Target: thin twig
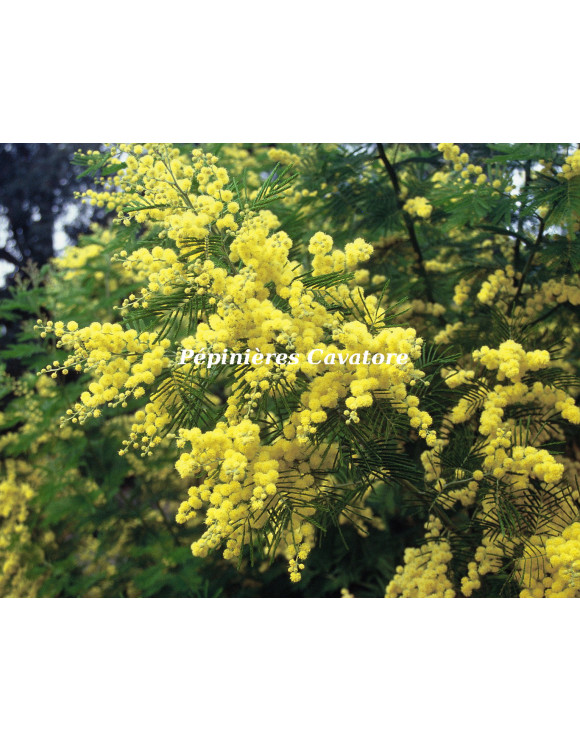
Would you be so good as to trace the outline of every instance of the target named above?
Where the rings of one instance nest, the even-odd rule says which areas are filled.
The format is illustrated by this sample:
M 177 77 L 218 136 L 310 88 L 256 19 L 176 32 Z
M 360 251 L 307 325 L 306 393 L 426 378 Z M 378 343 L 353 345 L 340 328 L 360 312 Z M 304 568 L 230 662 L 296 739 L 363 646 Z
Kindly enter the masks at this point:
M 509 236 L 513 237 L 520 241 L 520 244 L 523 243 L 531 247 L 534 245 L 534 241 L 528 238 L 524 235 L 522 233 L 511 230 L 484 224 L 479 224 L 478 228 L 483 230 L 492 232 L 500 235 Z
M 433 294 L 428 276 L 425 267 L 422 253 L 414 227 L 412 219 L 408 213 L 403 208 L 404 202 L 401 196 L 400 184 L 395 170 L 389 161 L 382 143 L 377 144 L 379 156 L 386 169 L 394 189 L 398 206 L 402 214 L 410 239 L 412 246 L 417 258 L 418 270 L 424 282 L 428 299 L 430 303 L 435 303 Z
M 517 273 L 520 259 L 520 245 L 522 240 L 521 233 L 523 227 L 525 199 L 528 193 L 531 176 L 531 163 L 528 159 L 525 164 L 525 180 L 522 192 L 522 199 L 518 218 L 517 231 L 518 235 L 514 247 L 514 269 Z
M 529 256 L 521 276 L 516 293 L 512 299 L 508 308 L 508 314 L 510 314 L 514 307 L 522 291 L 525 280 L 531 268 L 534 257 L 541 243 L 543 237 L 545 226 L 545 220 L 540 217 L 540 226 L 537 237 L 533 245 Z

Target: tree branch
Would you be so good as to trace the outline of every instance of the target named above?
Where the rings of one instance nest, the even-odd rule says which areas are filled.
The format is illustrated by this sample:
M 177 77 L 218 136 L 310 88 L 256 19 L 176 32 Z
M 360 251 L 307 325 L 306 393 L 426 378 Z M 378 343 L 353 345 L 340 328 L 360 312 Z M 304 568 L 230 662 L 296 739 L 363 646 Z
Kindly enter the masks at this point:
M 477 228 L 494 233 L 506 236 L 510 236 L 515 238 L 520 241 L 520 244 L 523 243 L 531 247 L 534 245 L 534 241 L 528 238 L 524 235 L 519 232 L 511 230 L 484 224 L 480 224 Z
M 525 200 L 529 187 L 531 176 L 531 163 L 528 159 L 525 164 L 525 182 L 522 191 L 522 204 L 520 207 L 517 226 L 517 231 L 518 235 L 514 247 L 514 270 L 517 272 L 520 259 L 520 254 L 521 234 L 524 219 L 523 212 L 525 204 Z
M 523 270 L 516 293 L 510 303 L 508 310 L 508 314 L 510 314 L 514 307 L 522 291 L 525 280 L 531 268 L 533 259 L 541 243 L 543 237 L 545 225 L 545 220 L 540 217 L 540 226 L 537 237 L 531 249 L 530 254 Z
M 11 254 L 4 248 L 0 248 L 0 259 L 9 262 L 16 267 L 20 267 L 21 263 L 16 257 Z
M 392 184 L 396 196 L 397 204 L 402 214 L 405 225 L 409 234 L 410 240 L 417 258 L 418 270 L 425 284 L 427 297 L 430 303 L 435 303 L 433 294 L 428 276 L 425 269 L 423 257 L 411 217 L 403 208 L 404 203 L 401 194 L 399 181 L 395 170 L 389 161 L 382 143 L 377 143 L 379 157 L 384 165 Z

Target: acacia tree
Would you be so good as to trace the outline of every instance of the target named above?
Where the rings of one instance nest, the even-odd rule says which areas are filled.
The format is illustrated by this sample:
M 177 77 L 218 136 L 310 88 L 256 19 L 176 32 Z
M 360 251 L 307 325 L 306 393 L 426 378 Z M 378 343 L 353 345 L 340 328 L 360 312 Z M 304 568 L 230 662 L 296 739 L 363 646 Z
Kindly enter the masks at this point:
M 63 428 L 118 429 L 120 456 L 106 464 L 123 493 L 128 459 L 134 472 L 157 472 L 156 455 L 172 463 L 179 477 L 160 494 L 143 486 L 134 502 L 142 522 L 120 533 L 114 529 L 121 500 L 111 495 L 107 522 L 84 507 L 84 528 L 100 522 L 98 547 L 105 562 L 126 566 L 125 580 L 103 579 L 104 591 L 132 593 L 144 552 L 159 562 L 146 593 L 158 591 L 160 575 L 183 574 L 183 546 L 191 543 L 194 557 L 210 564 L 209 583 L 236 593 L 340 594 L 402 596 L 577 596 L 579 495 L 576 480 L 580 410 L 575 403 L 579 283 L 580 156 L 571 145 L 394 145 L 219 147 L 125 145 L 82 159 L 98 179 L 83 197 L 115 214 L 115 229 L 90 237 L 55 265 L 50 318 L 41 319 L 38 330 L 50 346 L 42 382 L 47 386 L 73 377 L 59 406 L 57 389 L 49 392 L 54 416 L 63 415 Z M 60 488 L 56 542 L 70 554 L 72 525 L 79 507 L 67 507 L 66 487 Z M 331 361 L 331 356 L 354 358 L 366 350 L 406 355 L 405 367 Z M 250 361 L 209 365 L 193 361 L 196 355 L 230 353 Z M 30 501 L 37 509 L 33 526 L 43 530 L 44 506 L 56 496 L 53 489 Z M 298 363 L 263 363 L 267 355 L 300 355 Z M 153 547 L 156 526 L 166 549 L 161 557 Z M 314 346 L 323 362 L 313 365 L 306 358 Z M 284 559 L 292 581 L 282 583 Z

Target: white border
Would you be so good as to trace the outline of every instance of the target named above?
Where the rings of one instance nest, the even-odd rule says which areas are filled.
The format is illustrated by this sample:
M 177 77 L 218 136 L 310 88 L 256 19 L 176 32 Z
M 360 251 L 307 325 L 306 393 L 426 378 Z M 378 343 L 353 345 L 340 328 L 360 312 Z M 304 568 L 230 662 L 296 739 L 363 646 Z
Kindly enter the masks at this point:
M 575 29 L 574 13 L 561 2 L 540 8 L 519 0 L 509 3 L 489 0 L 484 6 L 454 2 L 400 4 L 367 2 L 345 5 L 316 4 L 299 0 L 288 6 L 259 2 L 186 5 L 168 2 L 160 6 L 126 6 L 104 0 L 96 10 L 76 3 L 10 4 L 3 12 L 3 39 L 0 56 L 3 75 L 0 141 L 209 141 L 285 142 L 562 141 L 578 139 L 578 111 L 576 47 L 568 29 Z
M 571 627 L 578 621 L 574 601 L 520 600 L 352 600 L 78 600 L 65 603 L 58 600 L 6 600 L 1 604 L 3 635 L 2 664 L 3 736 L 12 739 L 44 737 L 76 740 L 188 738 L 203 739 L 391 738 L 398 739 L 471 739 L 520 737 L 533 741 L 576 731 L 577 684 L 573 672 L 580 655 Z

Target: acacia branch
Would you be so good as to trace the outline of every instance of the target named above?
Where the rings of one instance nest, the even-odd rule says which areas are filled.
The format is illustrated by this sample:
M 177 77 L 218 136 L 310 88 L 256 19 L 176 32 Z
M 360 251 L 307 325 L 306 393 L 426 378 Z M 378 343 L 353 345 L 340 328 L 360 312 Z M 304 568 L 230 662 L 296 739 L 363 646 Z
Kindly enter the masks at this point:
M 523 270 L 517 289 L 516 293 L 513 298 L 508 309 L 508 313 L 510 313 L 514 307 L 522 291 L 525 280 L 531 268 L 534 257 L 542 241 L 545 227 L 545 220 L 540 217 L 540 227 L 535 241 L 531 249 L 530 254 Z
M 520 232 L 493 226 L 485 224 L 480 224 L 477 228 L 494 233 L 501 235 L 513 237 L 521 243 L 519 244 L 523 243 L 533 248 L 534 241 L 528 238 Z
M 4 260 L 8 262 L 17 267 L 20 267 L 20 261 L 14 256 L 10 253 L 4 248 L 0 248 L 0 259 Z
M 522 240 L 521 231 L 523 227 L 524 219 L 524 210 L 526 198 L 529 188 L 531 177 L 531 164 L 530 160 L 527 160 L 524 167 L 525 169 L 525 180 L 521 197 L 521 205 L 519 211 L 517 226 L 517 237 L 514 246 L 513 265 L 515 273 L 517 272 L 520 259 L 520 248 Z
M 413 222 L 410 216 L 403 208 L 404 203 L 401 197 L 401 190 L 397 175 L 395 170 L 389 161 L 382 143 L 378 143 L 377 147 L 380 159 L 384 165 L 392 184 L 396 197 L 397 205 L 400 210 L 408 232 L 412 246 L 417 258 L 418 270 L 425 284 L 428 299 L 430 303 L 435 303 L 433 294 L 428 276 L 425 269 L 423 255 L 417 237 Z

